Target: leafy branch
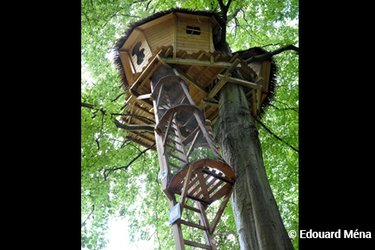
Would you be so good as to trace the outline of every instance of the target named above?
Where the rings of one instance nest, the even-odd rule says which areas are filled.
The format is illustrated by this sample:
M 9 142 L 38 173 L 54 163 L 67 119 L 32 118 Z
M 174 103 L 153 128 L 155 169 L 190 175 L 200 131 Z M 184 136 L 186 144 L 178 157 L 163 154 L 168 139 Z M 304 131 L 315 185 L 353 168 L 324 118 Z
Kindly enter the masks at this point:
M 153 132 L 154 130 L 154 125 L 149 124 L 137 125 L 132 125 L 124 123 L 121 122 L 114 118 L 111 118 L 112 121 L 116 126 L 118 128 L 124 129 L 128 131 L 149 131 Z M 81 107 L 87 108 L 93 110 L 96 112 L 100 111 L 103 115 L 101 125 L 101 129 L 103 126 L 103 118 L 106 113 L 107 115 L 107 111 L 100 107 L 96 107 L 95 105 L 87 103 L 81 103 Z M 120 115 L 123 116 L 128 116 L 131 114 L 128 114 L 108 113 L 112 116 L 111 117 Z M 150 121 L 151 120 L 146 117 L 138 116 L 136 117 L 141 119 Z
M 125 166 L 113 167 L 104 169 L 103 173 L 105 181 L 106 180 L 107 180 L 109 174 L 115 171 L 123 169 L 126 170 L 139 158 L 149 150 L 155 146 L 155 143 L 150 146 L 142 151 L 135 157 L 126 165 Z
M 272 104 L 269 104 L 269 106 L 271 106 L 278 110 L 289 110 L 293 111 L 297 113 L 299 113 L 297 109 L 292 107 L 288 107 L 290 106 L 283 108 L 281 108 L 276 106 Z
M 154 127 L 155 126 L 146 124 L 142 125 L 131 125 L 123 123 L 122 123 L 116 119 L 112 119 L 112 120 L 118 129 L 119 128 L 124 129 L 128 131 L 140 131 L 140 130 L 144 131 L 148 131 L 152 132 L 154 131 Z
M 81 225 L 81 227 L 85 226 L 87 221 L 91 216 L 95 209 L 95 205 L 93 203 L 92 208 L 89 214 L 86 218 Z
M 275 55 L 279 54 L 285 51 L 291 50 L 297 52 L 295 53 L 299 54 L 299 48 L 293 45 L 288 45 L 286 46 L 285 46 L 270 52 L 264 54 L 251 57 L 245 60 L 248 63 L 255 62 L 264 61 L 269 59 Z
M 121 93 L 112 100 L 110 101 L 113 102 L 114 102 L 118 100 L 121 96 L 125 94 L 125 92 L 123 92 Z
M 298 153 L 299 152 L 298 149 L 293 146 L 281 138 L 273 132 L 264 124 L 259 120 L 257 118 L 257 122 L 268 132 L 275 138 L 291 148 L 293 150 Z

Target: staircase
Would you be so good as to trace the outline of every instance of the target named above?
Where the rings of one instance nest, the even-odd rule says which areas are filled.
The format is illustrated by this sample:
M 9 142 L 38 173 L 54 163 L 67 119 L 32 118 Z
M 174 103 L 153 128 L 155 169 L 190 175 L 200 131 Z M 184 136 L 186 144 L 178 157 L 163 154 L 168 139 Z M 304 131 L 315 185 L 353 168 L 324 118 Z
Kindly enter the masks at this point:
M 170 201 L 170 223 L 172 227 L 176 249 L 183 249 L 187 246 L 204 249 L 217 249 L 213 234 L 232 192 L 235 179 L 234 172 L 221 157 L 212 137 L 210 125 L 205 122 L 203 113 L 195 104 L 190 95 L 187 85 L 180 77 L 176 76 L 172 68 L 164 66 L 160 70 L 155 72 L 151 83 L 152 97 L 156 122 L 155 137 L 160 166 L 159 176 L 162 180 L 163 190 L 167 195 Z M 217 211 L 211 212 L 212 221 L 208 220 L 207 209 L 214 201 L 218 201 Z M 188 238 L 193 235 L 197 235 L 196 230 L 203 232 L 203 237 L 193 240 Z

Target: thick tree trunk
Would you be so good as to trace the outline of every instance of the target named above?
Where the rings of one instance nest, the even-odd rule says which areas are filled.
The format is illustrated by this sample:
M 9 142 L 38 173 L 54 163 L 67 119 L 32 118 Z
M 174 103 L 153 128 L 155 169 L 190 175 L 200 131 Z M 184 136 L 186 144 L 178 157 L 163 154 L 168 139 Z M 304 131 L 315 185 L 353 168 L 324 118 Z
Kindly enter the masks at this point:
M 219 132 L 218 137 L 221 147 L 223 156 L 227 163 L 234 168 L 237 178 L 234 190 L 231 198 L 232 206 L 241 248 L 241 250 L 277 250 L 294 249 L 285 229 L 268 181 L 265 170 L 255 121 L 249 111 L 247 99 L 241 86 L 228 83 L 221 91 L 220 95 Z

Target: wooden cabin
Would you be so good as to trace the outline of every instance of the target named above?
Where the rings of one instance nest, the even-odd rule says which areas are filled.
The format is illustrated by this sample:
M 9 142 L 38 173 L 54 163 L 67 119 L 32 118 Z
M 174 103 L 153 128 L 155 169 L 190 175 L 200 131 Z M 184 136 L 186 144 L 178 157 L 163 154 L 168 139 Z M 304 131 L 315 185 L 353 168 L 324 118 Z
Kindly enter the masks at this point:
M 272 91 L 273 70 L 271 61 L 247 63 L 247 59 L 266 52 L 261 49 L 252 49 L 228 55 L 216 50 L 215 45 L 223 23 L 217 15 L 211 12 L 199 12 L 184 10 L 173 10 L 156 14 L 133 25 L 117 43 L 118 55 L 116 61 L 120 71 L 126 93 L 126 110 L 122 120 L 129 125 L 152 125 L 155 131 L 146 130 L 142 131 L 132 130 L 127 132 L 127 138 L 139 144 L 149 148 L 153 147 L 157 150 L 160 169 L 159 174 L 163 190 L 170 200 L 170 222 L 173 228 L 176 249 L 184 250 L 186 245 L 213 250 L 217 249 L 213 234 L 232 192 L 236 177 L 232 168 L 221 158 L 218 147 L 213 139 L 212 128 L 218 117 L 219 92 L 227 83 L 238 84 L 245 87 L 245 93 L 249 102 L 249 108 L 254 116 L 259 116 Z M 193 241 L 183 237 L 181 225 L 203 231 L 205 238 L 205 244 L 199 241 Z M 205 210 L 212 202 L 220 202 L 216 214 L 209 219 Z M 199 213 L 199 221 L 190 221 L 190 216 L 184 216 L 182 211 Z
M 273 94 L 274 84 L 275 66 L 272 61 L 245 63 L 246 59 L 252 56 L 266 53 L 264 49 L 254 48 L 227 55 L 215 49 L 216 40 L 220 33 L 221 27 L 225 25 L 218 15 L 212 12 L 177 9 L 155 14 L 132 25 L 118 41 L 116 47 L 118 53 L 116 60 L 126 94 L 126 106 L 127 114 L 123 118 L 126 123 L 132 125 L 142 124 L 155 125 L 154 111 L 152 101 L 150 81 L 153 74 L 161 65 L 168 65 L 172 67 L 177 75 L 186 82 L 191 96 L 195 103 L 202 111 L 206 120 L 214 124 L 218 117 L 218 94 L 223 86 L 229 82 L 244 86 L 249 103 L 249 109 L 253 115 L 259 117 L 268 103 Z M 149 148 L 155 142 L 154 133 L 146 131 L 142 132 L 132 131 L 126 136 L 131 140 Z M 233 75 L 234 70 L 241 72 L 242 78 L 238 78 Z
M 219 25 L 214 16 L 209 16 L 180 12 L 173 12 L 148 21 L 133 28 L 128 37 L 119 50 L 122 63 L 123 63 L 127 79 L 132 79 L 134 74 L 142 72 L 142 69 L 148 64 L 148 60 L 152 55 L 152 51 L 162 47 L 173 46 L 173 57 L 176 58 L 176 51 L 182 50 L 188 53 L 192 53 L 201 51 L 214 52 L 215 50 L 212 37 L 213 30 L 219 27 Z

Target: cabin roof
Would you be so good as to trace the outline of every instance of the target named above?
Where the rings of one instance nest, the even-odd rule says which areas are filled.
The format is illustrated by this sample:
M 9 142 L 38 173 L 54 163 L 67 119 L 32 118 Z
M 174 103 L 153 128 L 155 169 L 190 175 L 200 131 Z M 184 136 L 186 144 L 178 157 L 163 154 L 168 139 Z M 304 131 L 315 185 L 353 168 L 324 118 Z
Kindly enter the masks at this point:
M 121 80 L 127 96 L 127 102 L 128 107 L 133 107 L 128 112 L 126 117 L 133 117 L 127 122 L 130 124 L 147 124 L 152 125 L 155 123 L 152 111 L 152 104 L 148 107 L 145 102 L 138 102 L 137 98 L 130 95 L 130 87 L 123 68 L 119 53 L 115 55 L 115 62 L 120 74 Z M 269 51 L 259 47 L 254 47 L 249 49 L 233 52 L 231 56 L 226 55 L 218 51 L 210 52 L 204 51 L 200 51 L 196 53 L 191 53 L 181 50 L 176 51 L 177 57 L 195 61 L 209 61 L 209 58 L 213 56 L 216 62 L 226 64 L 230 63 L 231 57 L 237 55 L 243 61 L 257 55 L 265 54 Z M 204 11 L 196 11 L 184 9 L 173 9 L 166 11 L 157 13 L 140 21 L 134 23 L 129 27 L 121 38 L 117 42 L 115 48 L 116 53 L 120 50 L 135 28 L 163 16 L 173 13 L 181 13 L 198 15 L 212 17 L 217 21 L 219 25 L 223 27 L 224 23 L 218 14 L 214 12 Z M 274 96 L 275 92 L 277 68 L 274 60 L 271 58 L 267 60 L 269 63 L 267 67 L 269 74 L 264 77 L 267 83 L 265 88 L 260 92 L 262 96 L 262 100 L 257 108 L 256 116 L 260 117 L 265 112 L 266 108 L 271 102 Z M 225 69 L 221 67 L 206 67 L 202 64 L 190 65 L 175 65 L 180 71 L 190 78 L 194 78 L 195 75 L 206 77 L 206 75 L 218 75 Z M 154 142 L 154 134 L 151 132 L 145 132 L 129 131 L 127 138 L 141 145 L 148 147 L 152 146 Z M 142 90 L 138 93 L 142 95 L 150 93 L 149 81 L 142 78 L 143 74 L 140 74 L 137 80 L 144 79 L 139 81 L 140 87 L 136 89 Z M 218 112 L 218 108 L 214 105 L 205 107 L 207 118 L 212 122 L 216 119 Z M 171 48 L 163 47 L 159 49 L 161 59 L 172 59 L 170 54 Z M 197 104 L 205 104 L 202 100 L 202 94 L 197 89 L 192 95 Z M 212 86 L 212 81 L 198 80 L 204 90 L 209 92 Z M 149 64 L 153 62 L 152 58 L 156 57 L 158 51 L 153 51 Z M 154 67 L 145 67 L 144 72 Z M 245 80 L 252 81 L 254 80 L 244 76 Z M 250 102 L 252 97 L 248 97 Z M 205 70 L 205 74 L 201 74 Z
M 272 57 L 268 60 L 270 63 L 270 72 L 267 95 L 261 104 L 260 111 L 259 109 L 260 114 L 258 115 L 262 116 L 264 113 L 266 109 L 272 101 L 274 97 L 276 88 L 277 80 L 277 66 L 275 62 Z M 268 51 L 260 47 L 255 47 L 248 49 L 235 52 L 232 54 L 239 54 L 239 57 L 244 60 L 251 58 L 251 57 L 268 53 Z
M 163 16 L 167 15 L 171 13 L 181 13 L 198 15 L 203 16 L 214 17 L 221 27 L 225 27 L 225 23 L 217 12 L 209 11 L 199 11 L 187 9 L 177 8 L 173 8 L 175 9 L 172 9 L 156 13 L 148 17 L 138 21 L 129 26 L 129 27 L 125 32 L 123 36 L 116 42 L 115 49 L 118 50 L 121 48 L 132 32 L 135 28 L 143 24 L 147 23 Z
M 123 84 L 126 88 L 128 85 L 128 80 L 125 75 L 124 69 L 120 58 L 119 51 L 120 50 L 135 28 L 149 22 L 171 13 L 178 13 L 191 14 L 203 16 L 214 17 L 215 19 L 221 27 L 225 27 L 225 23 L 217 12 L 209 11 L 199 11 L 187 9 L 179 8 L 172 9 L 156 13 L 148 17 L 133 23 L 128 28 L 125 32 L 123 36 L 118 39 L 114 47 L 115 54 L 114 61 L 117 68 L 120 73 L 120 77 Z

